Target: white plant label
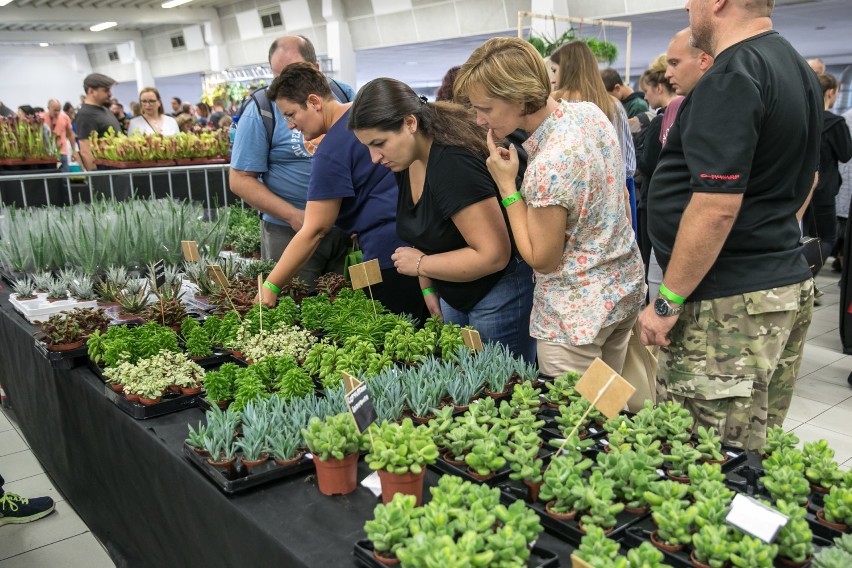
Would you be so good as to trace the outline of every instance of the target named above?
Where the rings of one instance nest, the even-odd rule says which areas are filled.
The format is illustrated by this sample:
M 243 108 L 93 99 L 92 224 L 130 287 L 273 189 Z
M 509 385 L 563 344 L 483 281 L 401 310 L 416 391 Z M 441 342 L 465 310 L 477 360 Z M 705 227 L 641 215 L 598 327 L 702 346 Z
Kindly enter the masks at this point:
M 774 509 L 763 504 L 750 497 L 738 493 L 734 498 L 726 520 L 730 524 L 755 537 L 767 543 L 772 543 L 775 539 L 779 530 L 788 522 L 789 518 Z
M 378 475 L 378 471 L 375 471 L 362 480 L 361 485 L 371 491 L 374 495 L 378 497 L 382 494 L 381 481 Z

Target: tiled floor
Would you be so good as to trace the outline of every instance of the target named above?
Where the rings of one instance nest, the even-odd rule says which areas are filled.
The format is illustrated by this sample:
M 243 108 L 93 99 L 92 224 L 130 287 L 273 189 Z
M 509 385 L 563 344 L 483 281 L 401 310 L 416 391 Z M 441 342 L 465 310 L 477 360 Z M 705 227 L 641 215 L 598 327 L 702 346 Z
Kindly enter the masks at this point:
M 59 566 L 66 568 L 112 568 L 114 564 L 88 529 L 53 485 L 29 448 L 17 427 L 4 413 L 0 411 L 0 471 L 7 481 L 6 489 L 24 496 L 51 495 L 57 502 L 56 512 L 42 520 L 27 525 L 7 525 L 0 528 L 0 568 L 45 568 Z M 836 457 L 844 470 L 852 467 L 852 391 L 846 379 L 852 369 L 852 356 L 843 356 L 838 332 L 839 276 L 826 268 L 817 280 L 817 285 L 825 294 L 821 299 L 822 305 L 816 308 L 792 405 L 784 425 L 804 442 L 825 438 L 836 451 Z

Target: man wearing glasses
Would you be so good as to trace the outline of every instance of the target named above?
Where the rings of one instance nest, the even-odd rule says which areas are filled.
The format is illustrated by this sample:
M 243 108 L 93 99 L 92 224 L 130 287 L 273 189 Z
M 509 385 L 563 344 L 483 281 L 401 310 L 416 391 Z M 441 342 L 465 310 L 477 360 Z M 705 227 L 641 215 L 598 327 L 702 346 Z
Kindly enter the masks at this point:
M 83 170 L 97 170 L 89 143 L 89 135 L 93 132 L 97 132 L 99 136 L 104 136 L 111 126 L 116 134 L 122 132 L 121 125 L 109 108 L 111 99 L 111 87 L 117 83 L 108 76 L 98 73 L 92 73 L 85 77 L 83 84 L 86 95 L 83 104 L 76 117 L 76 129 Z

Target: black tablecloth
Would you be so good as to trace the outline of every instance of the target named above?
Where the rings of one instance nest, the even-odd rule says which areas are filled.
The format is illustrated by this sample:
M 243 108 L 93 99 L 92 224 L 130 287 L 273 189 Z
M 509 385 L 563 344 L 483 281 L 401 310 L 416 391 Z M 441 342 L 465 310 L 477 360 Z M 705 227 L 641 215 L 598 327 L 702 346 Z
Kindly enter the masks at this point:
M 196 408 L 144 421 L 135 421 L 106 399 L 102 382 L 86 367 L 57 370 L 33 347 L 32 328 L 8 303 L 7 293 L 0 294 L 0 382 L 6 390 L 22 430 L 45 470 L 95 535 L 101 540 L 118 566 L 146 567 L 291 566 L 331 567 L 353 565 L 352 550 L 355 542 L 364 537 L 363 523 L 371 518 L 377 499 L 362 486 L 348 496 L 328 497 L 318 493 L 313 475 L 304 474 L 234 496 L 225 496 L 181 455 L 188 424 L 198 422 L 204 415 Z M 543 533 L 539 544 L 559 553 L 563 564 L 568 564 L 569 546 Z M 359 466 L 359 481 L 370 472 L 363 462 Z M 430 472 L 426 483 L 434 484 L 436 477 Z

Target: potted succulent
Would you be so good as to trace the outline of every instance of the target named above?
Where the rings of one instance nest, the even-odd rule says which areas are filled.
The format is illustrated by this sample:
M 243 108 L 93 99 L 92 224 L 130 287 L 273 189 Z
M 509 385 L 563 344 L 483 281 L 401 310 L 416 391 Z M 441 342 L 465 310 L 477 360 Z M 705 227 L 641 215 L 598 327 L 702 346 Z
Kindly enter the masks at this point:
M 631 549 L 627 551 L 627 563 L 625 568 L 664 568 L 670 566 L 664 563 L 665 555 L 650 543 L 645 540 L 639 547 Z
M 733 566 L 744 568 L 771 568 L 774 564 L 774 560 L 777 555 L 778 550 L 778 546 L 774 544 L 767 544 L 760 540 L 749 535 L 744 535 L 740 541 L 734 544 L 731 555 L 731 561 Z
M 579 398 L 579 396 L 575 389 L 577 381 L 579 380 L 579 374 L 573 371 L 569 371 L 545 383 L 545 387 L 547 391 L 544 395 L 545 403 L 552 408 L 557 408 L 562 405 L 568 405 L 573 400 Z
M 617 522 L 617 515 L 624 510 L 624 504 L 615 502 L 614 480 L 603 477 L 600 471 L 594 471 L 588 482 L 590 487 L 594 492 L 585 514 L 581 515 L 580 524 L 581 531 L 592 525 L 602 528 L 607 534 L 613 530 Z
M 618 558 L 620 545 L 607 537 L 604 531 L 598 526 L 593 525 L 588 527 L 587 531 L 580 541 L 580 545 L 573 555 L 584 561 L 590 566 L 597 568 L 608 567 L 613 566 L 613 559 Z
M 835 486 L 830 491 L 824 498 L 824 508 L 817 511 L 817 518 L 819 522 L 836 530 L 843 532 L 847 531 L 852 524 L 852 488 Z
M 234 392 L 234 382 L 238 369 L 236 363 L 225 363 L 216 371 L 208 372 L 205 376 L 205 388 L 208 400 L 220 406 L 227 406 L 228 402 L 233 400 Z
M 49 302 L 63 301 L 68 299 L 68 291 L 63 281 L 58 280 L 54 281 L 48 286 L 47 291 L 46 300 Z
M 701 497 L 696 499 L 694 506 L 696 510 L 695 525 L 699 529 L 709 525 L 724 526 L 729 509 L 729 499 L 720 495 L 708 495 L 697 493 Z
M 540 492 L 540 498 L 547 503 L 546 510 L 549 515 L 560 520 L 567 520 L 572 519 L 577 515 L 579 495 L 574 491 L 575 487 L 584 485 L 583 472 L 591 467 L 593 462 L 588 458 L 583 458 L 577 462 L 572 455 L 559 455 L 552 458 L 549 468 L 543 473 L 543 482 Z
M 37 298 L 36 291 L 36 287 L 32 279 L 28 276 L 20 279 L 13 283 L 12 290 L 15 295 L 17 300 L 20 301 L 32 300 Z
M 616 495 L 624 502 L 625 510 L 629 513 L 638 515 L 646 513 L 648 509 L 648 504 L 643 494 L 660 478 L 656 471 L 661 462 L 645 453 L 629 450 L 621 452 L 616 450 L 615 461 L 611 470 L 606 473 L 614 479 Z M 606 458 L 600 458 L 608 454 L 600 453 L 598 457 L 599 463 Z
M 483 481 L 491 478 L 506 465 L 506 460 L 503 456 L 502 448 L 499 442 L 492 438 L 476 441 L 469 452 L 465 457 L 465 461 L 468 467 L 468 473 L 475 478 L 481 481 Z
M 292 465 L 300 460 L 305 453 L 298 449 L 302 441 L 300 433 L 291 429 L 284 428 L 273 431 L 267 434 L 266 445 L 270 454 L 277 465 L 282 466 Z
M 76 318 L 60 314 L 56 314 L 43 323 L 42 322 L 40 332 L 36 332 L 47 344 L 48 351 L 66 351 L 78 348 L 83 345 L 85 331 L 80 326 Z
M 723 463 L 730 459 L 721 453 L 721 439 L 714 427 L 706 428 L 699 425 L 696 431 L 697 441 L 695 448 L 701 455 L 702 460 L 713 463 Z
M 446 383 L 446 387 L 453 406 L 460 411 L 466 411 L 474 397 L 480 392 L 482 385 L 479 376 L 456 372 L 452 378 Z
M 208 427 L 199 421 L 197 430 L 190 423 L 188 426 L 189 432 L 185 443 L 193 449 L 197 454 L 204 456 L 208 455 L 208 451 L 204 449 L 204 440 L 207 434 Z
M 533 503 L 537 501 L 540 489 L 543 482 L 542 470 L 543 466 L 543 460 L 538 457 L 539 445 L 524 445 L 509 441 L 509 448 L 505 451 L 504 455 L 512 471 L 509 475 L 511 479 L 522 481 L 528 487 L 528 500 Z
M 377 506 L 374 510 L 374 518 L 365 523 L 364 529 L 373 546 L 373 554 L 380 563 L 387 565 L 394 565 L 400 563 L 396 556 L 396 552 L 411 535 L 411 528 L 412 520 L 416 518 L 418 511 L 415 496 L 400 493 L 393 496 L 390 502 Z
M 794 432 L 785 432 L 782 426 L 774 426 L 767 430 L 766 443 L 762 450 L 765 456 L 773 455 L 776 451 L 787 448 L 796 448 L 800 441 Z
M 423 381 L 407 381 L 406 386 L 406 401 L 409 408 L 415 421 L 421 423 L 425 423 L 433 418 L 437 408 L 441 405 L 444 389 L 442 384 Z
M 731 540 L 727 526 L 723 524 L 706 524 L 692 535 L 692 541 L 693 549 L 690 555 L 690 559 L 696 568 L 723 568 L 728 564 L 731 554 Z
M 670 500 L 662 503 L 653 510 L 652 516 L 657 526 L 657 530 L 651 533 L 651 542 L 657 547 L 670 552 L 681 550 L 686 545 L 692 543 L 692 528 L 697 512 L 694 506 L 690 506 L 679 500 Z
M 788 516 L 789 520 L 780 530 L 775 541 L 778 545 L 778 560 L 786 566 L 799 567 L 803 566 L 811 561 L 814 552 L 813 535 L 806 518 L 806 511 L 798 503 L 781 499 L 775 499 L 775 508 L 783 514 Z
M 587 416 L 585 420 L 581 422 L 582 417 L 591 404 L 586 398 L 580 398 L 571 403 L 569 406 L 559 406 L 559 413 L 554 418 L 562 434 L 566 436 L 575 429 L 580 439 L 584 439 L 589 436 L 588 427 L 593 421 L 598 420 L 603 416 L 593 407 Z
M 314 464 L 316 468 L 319 491 L 326 495 L 347 494 L 353 492 L 357 486 L 357 469 L 358 453 L 362 443 L 362 436 L 358 433 L 353 417 L 347 413 L 342 413 L 327 417 L 324 421 L 315 416 L 311 418 L 306 428 L 301 431 L 307 445 L 314 457 Z
M 677 502 L 683 505 L 688 505 L 686 498 L 689 492 L 689 486 L 672 480 L 659 480 L 652 484 L 644 494 L 645 501 L 651 506 L 652 510 L 658 510 L 664 503 L 672 501 Z
M 688 471 L 688 467 L 698 462 L 701 457 L 701 453 L 694 447 L 676 440 L 671 444 L 670 454 L 665 456 L 666 461 L 670 463 L 670 467 L 665 471 L 670 478 L 683 483 L 689 483 Z
M 823 456 L 811 456 L 809 460 L 806 456 L 806 464 L 805 475 L 810 482 L 812 488 L 815 492 L 822 493 L 827 493 L 839 482 L 843 479 L 843 473 L 839 468 L 838 463 L 831 457 L 825 455 Z
M 249 470 L 262 464 L 268 460 L 269 456 L 267 449 L 267 440 L 268 418 L 263 420 L 264 423 L 247 424 L 244 417 L 242 428 L 242 436 L 236 440 L 235 444 L 242 452 L 240 460 L 245 467 Z
M 787 502 L 795 503 L 799 506 L 807 506 L 810 487 L 807 480 L 801 472 L 796 471 L 789 467 L 786 466 L 782 467 L 764 470 L 765 474 L 761 479 L 762 483 L 774 500 L 783 500 Z
M 541 389 L 533 386 L 531 382 L 524 382 L 515 384 L 511 399 L 511 406 L 515 408 L 518 412 L 525 410 L 537 410 L 542 404 L 540 397 Z
M 659 405 L 655 410 L 656 420 L 660 428 L 660 435 L 671 444 L 675 441 L 679 441 L 683 443 L 687 443 L 691 436 L 694 420 L 690 412 L 677 402 L 672 401 L 668 401 Z
M 190 330 L 186 336 L 186 349 L 187 353 L 191 358 L 198 359 L 206 357 L 210 357 L 213 353 L 211 347 L 211 342 L 207 333 L 200 325 L 196 324 L 194 328 Z M 196 321 L 190 318 L 184 321 Z
M 426 466 L 434 463 L 439 455 L 437 447 L 434 443 L 429 431 L 425 428 L 416 428 L 411 420 L 406 417 L 401 424 L 384 422 L 381 426 L 373 427 L 374 433 L 370 440 L 370 451 L 366 458 L 370 468 L 378 471 L 381 482 L 383 503 L 389 503 L 396 493 L 414 495 L 418 507 L 422 501 L 423 483 Z

